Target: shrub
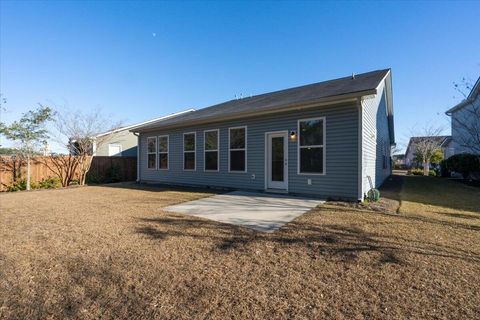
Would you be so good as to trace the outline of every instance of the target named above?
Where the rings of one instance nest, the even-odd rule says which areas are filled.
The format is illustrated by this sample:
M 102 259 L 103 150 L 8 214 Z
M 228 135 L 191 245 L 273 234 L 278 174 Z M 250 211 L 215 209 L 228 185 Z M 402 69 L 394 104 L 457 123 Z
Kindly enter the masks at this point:
M 423 169 L 411 169 L 409 172 L 410 175 L 423 175 Z
M 122 181 L 122 179 L 120 171 L 120 167 L 117 165 L 112 165 L 112 166 L 108 168 L 106 173 L 105 182 L 108 183 L 118 182 Z
M 31 183 L 31 190 L 40 189 L 48 189 L 57 188 L 61 187 L 61 183 L 59 178 L 57 177 L 48 177 L 50 178 L 42 179 L 43 180 L 37 182 L 33 181 Z M 7 187 L 7 191 L 9 192 L 13 192 L 26 190 L 26 179 L 22 179 L 13 183 L 11 186 Z
M 423 169 L 411 169 L 409 172 L 410 175 L 416 175 L 423 176 L 424 172 L 423 173 Z M 429 170 L 429 176 L 433 176 L 433 177 L 437 176 L 437 175 L 436 171 L 432 170 Z
M 447 160 L 442 160 L 440 163 L 440 173 L 441 177 L 449 177 L 451 176 L 451 172 L 448 168 L 447 164 Z
M 472 154 L 458 154 L 453 156 L 442 162 L 441 167 L 442 165 L 442 171 L 453 171 L 461 173 L 464 179 L 468 178 L 470 173 L 480 171 L 480 156 Z
M 10 192 L 14 192 L 19 191 L 26 190 L 26 179 L 21 179 L 23 180 L 14 181 L 13 184 L 7 187 L 7 191 Z M 31 186 L 32 188 L 32 185 Z
M 37 183 L 35 184 L 37 185 L 39 189 L 48 189 L 57 188 L 61 187 L 61 183 L 59 178 L 57 177 L 48 177 L 50 178 L 43 179 Z
M 375 202 L 377 202 L 380 198 L 380 193 L 378 189 L 372 188 L 367 193 L 367 197 L 368 201 Z
M 86 183 L 89 184 L 99 184 L 104 183 L 104 178 L 95 170 L 89 170 L 86 177 Z

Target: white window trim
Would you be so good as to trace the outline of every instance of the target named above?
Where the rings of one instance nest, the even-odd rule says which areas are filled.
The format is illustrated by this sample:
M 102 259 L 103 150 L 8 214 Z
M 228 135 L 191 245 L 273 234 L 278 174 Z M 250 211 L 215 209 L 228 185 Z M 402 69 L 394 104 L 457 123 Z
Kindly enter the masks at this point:
M 149 136 L 151 137 L 147 137 L 146 143 L 147 159 L 147 169 L 150 170 L 157 170 L 158 166 L 158 156 L 157 154 L 158 150 L 157 141 L 157 137 L 155 136 Z M 156 159 L 155 160 L 155 167 L 153 168 L 149 168 L 148 165 L 148 156 L 152 154 L 155 154 Z M 148 140 L 150 139 L 155 139 L 155 152 L 149 152 L 148 147 Z
M 204 139 L 203 143 L 204 147 L 203 158 L 203 164 L 204 172 L 219 172 L 220 166 L 220 130 L 218 129 L 212 129 L 210 130 L 205 130 L 204 133 Z M 206 152 L 213 152 L 216 151 L 217 153 L 217 170 L 207 170 L 206 167 L 206 161 L 205 163 L 206 156 Z M 206 149 L 206 141 L 205 137 L 207 132 L 217 132 L 217 149 L 207 150 Z
M 326 117 L 317 117 L 315 118 L 298 119 L 297 124 L 297 130 L 298 134 L 297 143 L 297 175 L 317 176 L 321 176 L 326 175 Z M 313 120 L 322 120 L 323 126 L 323 145 L 310 145 L 305 147 L 323 147 L 323 173 L 316 173 L 300 172 L 300 151 L 301 147 L 300 145 L 301 137 L 300 122 L 309 121 Z
M 170 151 L 169 140 L 169 135 L 159 135 L 157 141 L 158 145 L 160 142 L 160 138 L 166 137 L 167 139 L 167 152 L 161 152 L 160 149 L 159 145 L 157 147 L 158 149 L 158 160 L 157 158 L 158 165 L 158 169 L 164 171 L 169 170 L 170 160 L 170 154 L 169 149 Z M 167 168 L 160 168 L 160 154 L 167 154 Z
M 197 141 L 196 132 L 185 132 L 184 134 L 183 132 L 182 143 L 183 152 L 182 157 L 182 167 L 183 171 L 196 171 L 196 164 L 197 160 L 196 153 L 196 147 Z M 189 135 L 190 134 L 194 134 L 194 150 L 190 151 L 185 151 L 185 139 L 184 141 L 185 135 Z M 185 169 L 185 153 L 194 153 L 194 169 Z
M 247 161 L 248 157 L 247 158 L 248 141 L 247 126 L 238 126 L 236 127 L 232 127 L 228 128 L 228 172 L 231 173 L 246 173 L 247 171 L 248 165 Z M 243 129 L 241 128 L 245 129 L 245 148 L 243 149 L 231 149 L 230 146 L 230 131 L 233 129 Z M 239 170 L 232 171 L 230 168 L 230 155 L 231 151 L 245 151 L 245 170 L 243 171 L 237 171 Z
M 122 156 L 121 154 L 123 150 L 122 147 L 122 145 L 117 143 L 109 143 L 108 146 L 108 155 L 113 157 L 117 157 Z M 110 146 L 119 146 L 120 151 L 120 155 L 110 155 Z M 96 149 L 96 142 L 94 145 Z

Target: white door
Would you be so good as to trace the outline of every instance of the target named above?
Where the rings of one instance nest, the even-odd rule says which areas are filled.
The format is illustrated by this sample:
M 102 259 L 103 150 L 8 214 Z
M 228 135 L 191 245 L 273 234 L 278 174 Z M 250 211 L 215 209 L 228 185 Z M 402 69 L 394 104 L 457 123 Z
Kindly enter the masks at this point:
M 267 189 L 274 189 L 287 190 L 288 172 L 288 160 L 287 156 L 288 152 L 287 134 L 285 131 L 280 133 L 268 133 L 266 138 L 266 149 L 267 161 L 266 165 L 267 173 L 266 177 L 267 179 Z

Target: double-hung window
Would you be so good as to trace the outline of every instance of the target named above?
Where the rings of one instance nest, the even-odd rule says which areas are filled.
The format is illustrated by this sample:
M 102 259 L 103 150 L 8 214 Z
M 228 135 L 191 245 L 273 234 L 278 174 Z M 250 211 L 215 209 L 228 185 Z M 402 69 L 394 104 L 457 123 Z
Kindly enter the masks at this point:
M 204 131 L 204 171 L 219 171 L 219 130 L 212 130 Z
M 196 147 L 196 134 L 197 133 L 194 132 L 190 133 L 184 133 L 183 136 L 183 166 L 184 170 L 192 170 L 192 171 L 196 169 L 196 161 L 195 157 Z
M 325 174 L 325 160 L 326 156 L 325 151 L 325 143 L 326 139 L 325 132 L 325 119 L 324 117 L 318 118 L 299 120 L 298 125 L 299 140 L 298 143 L 298 174 Z
M 246 152 L 247 142 L 247 127 L 237 127 L 233 128 L 229 128 L 229 172 L 246 172 L 247 156 Z
M 155 137 L 147 137 L 147 168 L 150 169 L 156 169 L 157 157 L 157 138 Z
M 158 136 L 158 146 L 159 164 L 158 168 L 161 170 L 168 170 L 169 166 L 169 155 L 168 157 L 169 151 L 169 137 L 168 135 Z

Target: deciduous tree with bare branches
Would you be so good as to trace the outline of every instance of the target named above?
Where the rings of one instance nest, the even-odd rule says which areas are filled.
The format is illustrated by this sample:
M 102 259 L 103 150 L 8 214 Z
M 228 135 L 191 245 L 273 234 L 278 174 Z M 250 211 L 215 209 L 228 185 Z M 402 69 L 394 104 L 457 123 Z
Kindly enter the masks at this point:
M 415 144 L 416 156 L 422 162 L 423 168 L 423 174 L 428 177 L 429 173 L 429 170 L 432 157 L 438 152 L 442 150 L 441 147 L 443 140 L 441 137 L 444 128 L 432 126 L 426 126 L 414 135 L 416 138 Z
M 93 152 L 95 147 L 97 148 L 103 145 L 108 138 L 108 135 L 99 135 L 100 133 L 112 130 L 119 127 L 121 123 L 113 123 L 110 118 L 103 115 L 99 109 L 90 112 L 86 112 L 78 110 L 59 110 L 56 112 L 55 127 L 59 137 L 57 139 L 69 152 L 68 156 L 59 156 L 53 155 L 50 157 L 52 162 L 52 171 L 56 172 L 63 182 L 68 185 L 78 171 L 79 185 L 85 184 L 86 177 L 91 167 Z

